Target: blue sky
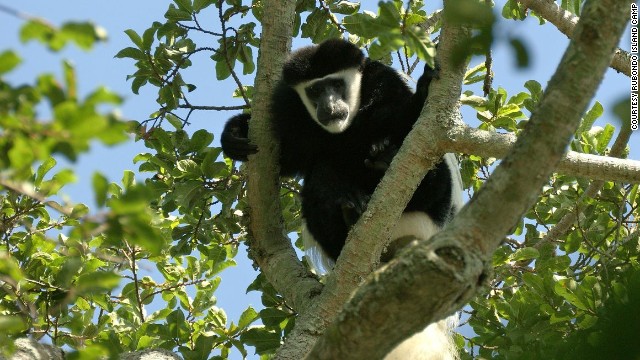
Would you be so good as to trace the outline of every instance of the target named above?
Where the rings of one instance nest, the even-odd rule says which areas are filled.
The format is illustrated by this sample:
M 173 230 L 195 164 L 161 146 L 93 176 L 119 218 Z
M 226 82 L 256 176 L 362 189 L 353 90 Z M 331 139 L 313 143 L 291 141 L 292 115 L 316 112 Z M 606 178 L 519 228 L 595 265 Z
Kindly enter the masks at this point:
M 19 2 L 0 0 L 0 4 L 7 5 L 34 16 L 43 17 L 55 25 L 70 20 L 90 20 L 105 28 L 109 35 L 108 43 L 98 45 L 92 52 L 85 52 L 69 46 L 60 54 L 52 54 L 37 43 L 19 44 L 16 33 L 23 21 L 0 12 L 0 28 L 4 35 L 0 51 L 9 48 L 17 50 L 25 61 L 9 79 L 15 83 L 32 82 L 35 74 L 49 72 L 61 74 L 61 59 L 70 59 L 75 64 L 79 81 L 79 91 L 84 95 L 101 83 L 127 98 L 120 110 L 124 118 L 142 121 L 157 109 L 155 88 L 142 88 L 139 96 L 132 94 L 126 76 L 136 71 L 132 61 L 113 58 L 119 50 L 132 44 L 123 31 L 130 28 L 142 33 L 153 21 L 161 21 L 170 1 L 148 0 L 120 0 L 102 1 L 80 0 L 24 0 Z M 569 41 L 551 23 L 540 27 L 534 18 L 520 23 L 502 20 L 496 29 L 496 34 L 518 36 L 525 39 L 531 58 L 531 66 L 525 69 L 517 69 L 510 48 L 504 41 L 497 40 L 494 49 L 495 86 L 504 87 L 511 96 L 523 90 L 525 81 L 534 79 L 545 86 Z M 137 170 L 131 159 L 138 153 L 147 151 L 141 144 L 130 143 L 109 148 L 96 144 L 91 153 L 81 157 L 76 164 L 67 164 L 76 168 L 79 182 L 65 190 L 73 201 L 92 203 L 90 180 L 94 171 L 101 171 L 113 181 L 119 181 L 124 170 Z M 236 320 L 248 304 L 260 308 L 260 299 L 257 293 L 245 294 L 245 290 L 256 274 L 246 256 L 246 252 L 242 248 L 237 258 L 238 266 L 225 271 L 217 294 L 219 301 L 218 306 L 226 311 L 230 320 Z M 216 81 L 213 63 L 204 58 L 198 58 L 202 64 L 190 71 L 189 75 L 198 86 L 198 91 L 191 100 L 193 104 L 212 105 L 239 105 L 239 100 L 230 98 L 234 83 Z M 605 113 L 597 124 L 608 122 L 616 123 L 610 109 L 611 104 L 629 96 L 629 78 L 610 69 L 596 97 L 605 106 Z M 225 112 L 195 112 L 191 119 L 191 131 L 203 128 L 216 133 L 216 142 L 225 120 L 233 113 Z M 640 159 L 640 132 L 635 132 L 629 144 L 636 146 L 630 158 Z M 465 110 L 463 114 L 469 123 L 475 123 L 475 113 Z M 621 44 L 622 48 L 629 50 L 629 37 L 627 33 Z M 251 77 L 243 77 L 244 84 L 252 84 Z M 308 44 L 307 40 L 297 40 L 295 44 Z

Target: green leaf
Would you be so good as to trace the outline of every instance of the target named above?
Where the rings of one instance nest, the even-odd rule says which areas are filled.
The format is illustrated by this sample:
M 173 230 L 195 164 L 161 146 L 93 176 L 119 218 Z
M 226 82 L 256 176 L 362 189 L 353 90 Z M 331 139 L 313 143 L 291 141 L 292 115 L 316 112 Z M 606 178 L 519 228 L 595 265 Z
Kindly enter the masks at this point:
M 502 10 L 502 16 L 507 19 L 522 20 L 526 19 L 526 12 L 520 5 L 517 0 L 508 0 L 505 4 Z
M 338 1 L 337 3 L 333 3 L 329 6 L 331 11 L 339 14 L 350 15 L 354 14 L 358 12 L 360 8 L 360 3 L 348 1 Z
M 143 49 L 143 43 L 142 39 L 138 33 L 132 29 L 128 29 L 124 31 L 125 33 L 138 48 L 139 49 Z
M 597 144 L 597 149 L 596 149 L 599 154 L 604 154 L 607 147 L 613 137 L 613 136 L 615 132 L 615 127 L 610 124 L 606 124 L 604 129 L 597 136 L 598 143 Z
M 127 190 L 131 188 L 131 187 L 135 185 L 135 174 L 131 171 L 126 169 L 123 173 L 122 182 L 124 189 Z
M 524 68 L 529 66 L 529 53 L 525 45 L 525 42 L 518 38 L 512 37 L 509 41 L 515 56 L 516 62 L 517 67 Z
M 187 12 L 193 12 L 193 6 L 191 0 L 174 0 L 174 2 L 178 5 L 179 9 L 183 10 Z
M 57 164 L 56 160 L 52 157 L 49 157 L 38 167 L 34 181 L 34 185 L 37 187 L 41 184 L 43 180 L 45 175 Z
M 178 99 L 177 95 L 173 90 L 172 86 L 163 86 L 159 92 L 158 103 L 165 104 L 168 109 L 176 109 L 178 105 Z
M 86 22 L 67 22 L 60 28 L 60 36 L 62 43 L 66 43 L 68 41 L 74 41 L 81 49 L 90 50 L 97 41 L 106 40 L 106 32 L 93 24 Z
M 259 319 L 260 318 L 258 312 L 254 309 L 252 307 L 248 307 L 241 315 L 238 322 L 238 327 L 242 329 L 247 327 L 252 323 Z
M 243 75 L 252 74 L 255 70 L 255 64 L 253 60 L 252 50 L 253 49 L 249 46 L 240 45 L 238 53 L 238 59 L 243 65 Z
M 190 159 L 186 159 L 182 160 L 179 160 L 176 166 L 176 168 L 183 173 L 175 177 L 177 178 L 199 179 L 202 175 L 200 166 L 194 161 Z
M 202 334 L 198 336 L 193 350 L 184 348 L 182 348 L 180 352 L 183 356 L 185 360 L 192 360 L 209 359 L 210 354 L 213 348 L 214 343 L 218 338 L 215 336 L 207 336 Z
M 604 110 L 603 106 L 597 101 L 596 101 L 592 107 L 586 112 L 576 133 L 575 138 L 579 138 L 581 134 L 591 129 L 596 120 L 603 114 Z
M 76 175 L 72 170 L 68 169 L 64 169 L 54 175 L 51 180 L 43 181 L 41 187 L 41 192 L 46 196 L 50 195 L 57 194 L 60 189 L 66 185 L 76 180 Z
M 540 255 L 539 251 L 535 248 L 530 247 L 524 247 L 526 248 L 517 249 L 515 253 L 510 256 L 512 257 L 510 257 L 512 261 L 518 261 L 534 259 L 538 258 Z
M 573 231 L 568 234 L 563 247 L 565 252 L 567 252 L 567 254 L 572 254 L 578 250 L 582 244 L 583 238 L 582 240 L 582 235 L 576 231 Z
M 188 21 L 192 20 L 191 12 L 176 8 L 173 4 L 171 4 L 168 10 L 165 14 L 165 18 L 171 21 L 175 22 L 184 21 Z
M 420 59 L 425 61 L 433 68 L 435 68 L 434 60 L 435 56 L 435 45 L 431 41 L 425 31 L 418 27 L 415 27 L 411 29 L 406 29 L 405 33 L 407 42 L 407 44 L 411 50 L 417 54 Z
M 270 327 L 279 328 L 280 324 L 281 323 L 288 318 L 289 314 L 279 309 L 275 308 L 266 308 L 260 311 L 260 318 L 265 326 Z
M 36 40 L 40 42 L 45 44 L 53 38 L 55 30 L 53 27 L 47 24 L 42 21 L 36 19 L 32 19 L 23 25 L 20 31 L 20 40 L 25 43 L 31 40 Z
M 630 190 L 628 200 L 632 207 L 633 207 L 636 202 L 637 197 L 639 188 L 640 186 L 639 184 L 635 184 Z
M 241 334 L 240 340 L 247 345 L 254 346 L 256 349 L 256 353 L 261 354 L 269 353 L 274 351 L 280 347 L 281 338 L 279 334 L 259 327 L 254 327 Z
M 224 59 L 220 60 L 216 60 L 215 71 L 216 69 L 216 79 L 219 80 L 224 80 L 228 78 L 231 74 L 231 69 L 230 71 L 229 67 Z
M 530 80 L 524 83 L 525 88 L 529 90 L 530 93 L 532 98 L 536 101 L 538 101 L 541 97 L 543 92 L 542 87 L 537 81 L 533 80 Z
M 70 286 L 76 275 L 82 266 L 82 262 L 80 258 L 76 256 L 64 258 L 64 262 L 62 266 L 55 276 L 54 283 L 57 287 L 66 288 Z
M 0 252 L 0 273 L 3 277 L 6 276 L 14 281 L 19 281 L 23 279 L 24 275 L 21 269 L 19 264 L 14 257 L 5 252 Z
M 9 50 L 0 53 L 0 75 L 10 72 L 12 70 L 22 62 L 21 58 L 14 52 Z
M 179 309 L 177 309 L 167 316 L 167 325 L 170 336 L 178 340 L 180 339 L 185 340 L 190 334 L 187 328 L 184 313 Z
M 562 279 L 555 284 L 554 289 L 555 292 L 571 304 L 582 310 L 589 310 L 585 303 L 582 302 L 576 294 L 576 289 L 578 288 L 578 284 L 572 279 Z
M 193 5 L 193 10 L 197 13 L 203 9 L 207 7 L 216 3 L 216 0 L 194 0 Z
M 377 5 L 379 5 L 379 15 L 378 19 L 387 25 L 387 26 L 392 27 L 399 26 L 400 22 L 402 21 L 399 9 L 393 2 L 381 2 Z
M 593 316 L 586 314 L 577 324 L 580 329 L 588 329 L 592 327 L 598 323 L 598 318 L 597 316 Z
M 28 328 L 29 330 L 29 326 L 20 316 L 10 315 L 0 315 L 0 332 L 4 335 L 16 335 L 23 334 Z
M 106 202 L 108 191 L 109 182 L 101 173 L 95 172 L 92 177 L 92 181 L 96 204 L 100 207 L 104 206 Z
M 146 56 L 144 52 L 138 49 L 132 47 L 128 47 L 126 48 L 121 50 L 114 56 L 117 58 L 131 58 L 137 60 L 142 60 L 146 59 Z
M 196 202 L 203 200 L 203 185 L 200 181 L 190 180 L 189 181 L 181 182 L 175 185 L 175 193 L 176 201 L 182 206 L 186 208 L 192 208 Z
M 143 86 L 147 84 L 147 80 L 146 78 L 138 77 L 137 79 L 136 77 L 132 83 L 131 89 L 132 87 L 132 92 L 137 95 L 139 94 L 139 89 Z
M 214 138 L 213 134 L 203 129 L 198 129 L 193 135 L 191 139 L 190 146 L 190 150 L 193 152 L 198 152 L 210 145 Z
M 167 114 L 166 119 L 176 130 L 182 130 L 182 129 L 184 125 L 181 119 L 180 119 L 176 116 L 172 114 Z
M 224 177 L 229 175 L 229 166 L 224 162 L 218 162 L 216 161 L 222 149 L 218 149 L 207 152 L 204 159 L 201 164 L 201 170 L 205 177 L 210 179 Z
M 81 218 L 89 213 L 89 208 L 84 204 L 78 204 L 73 206 L 72 211 L 70 215 L 70 218 L 77 219 Z
M 105 271 L 94 271 L 78 276 L 76 282 L 76 289 L 81 294 L 89 294 L 104 291 L 110 291 L 120 284 L 121 276 L 113 272 Z
M 154 22 L 154 26 L 146 30 L 143 34 L 142 45 L 141 49 L 145 51 L 150 51 L 151 47 L 153 44 L 154 40 L 154 36 L 157 30 L 157 28 Z

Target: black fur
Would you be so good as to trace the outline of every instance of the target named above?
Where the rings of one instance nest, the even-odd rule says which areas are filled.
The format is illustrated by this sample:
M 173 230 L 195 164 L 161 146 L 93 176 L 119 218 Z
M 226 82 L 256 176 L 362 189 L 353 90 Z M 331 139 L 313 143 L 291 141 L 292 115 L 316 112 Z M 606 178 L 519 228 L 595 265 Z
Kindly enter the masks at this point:
M 281 176 L 303 176 L 302 209 L 308 229 L 327 254 L 335 261 L 343 247 L 349 229 L 365 209 L 370 196 L 381 179 L 389 163 L 418 117 L 427 96 L 429 83 L 438 73 L 427 66 L 414 94 L 399 74 L 393 69 L 381 63 L 365 58 L 360 49 L 346 41 L 335 39 L 294 52 L 283 68 L 283 76 L 272 97 L 271 114 L 275 135 L 280 141 L 280 156 Z M 319 126 L 312 118 L 292 86 L 350 68 L 359 69 L 362 73 L 360 107 L 350 127 L 341 133 L 329 133 Z M 443 161 L 427 174 L 405 210 L 426 212 L 440 227 L 449 218 L 451 211 L 451 174 L 447 165 Z M 246 141 L 247 115 L 238 115 L 229 120 L 222 135 L 222 144 L 225 154 L 233 159 L 245 161 L 248 155 L 258 150 Z
M 320 78 L 338 71 L 351 68 L 360 68 L 364 65 L 365 59 L 364 55 L 361 50 L 352 44 L 340 39 L 330 39 L 317 46 L 304 47 L 293 52 L 288 60 L 283 67 L 282 82 L 288 85 L 292 86 L 304 81 Z

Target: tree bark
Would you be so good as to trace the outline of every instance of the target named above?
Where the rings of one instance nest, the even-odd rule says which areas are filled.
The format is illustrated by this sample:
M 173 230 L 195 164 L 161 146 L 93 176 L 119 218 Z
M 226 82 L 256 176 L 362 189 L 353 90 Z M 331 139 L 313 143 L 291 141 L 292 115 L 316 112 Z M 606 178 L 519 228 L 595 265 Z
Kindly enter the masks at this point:
M 301 263 L 284 231 L 280 201 L 280 188 L 278 160 L 279 144 L 272 138 L 269 118 L 270 98 L 276 83 L 279 79 L 286 56 L 290 51 L 295 11 L 295 1 L 281 0 L 264 0 L 264 10 L 260 48 L 255 86 L 255 93 L 249 131 L 250 140 L 258 146 L 259 152 L 251 157 L 247 164 L 248 172 L 247 196 L 250 209 L 249 241 L 250 253 L 269 281 L 288 303 L 298 311 L 303 311 L 310 305 L 310 299 L 321 291 L 322 286 L 318 281 Z
M 568 151 L 557 165 L 556 172 L 595 180 L 612 181 L 619 181 L 627 183 L 640 183 L 640 161 L 588 154 Z M 449 132 L 450 138 L 442 139 L 444 151 L 472 154 L 484 157 L 504 158 L 516 142 L 516 136 L 512 134 L 503 134 L 477 129 L 463 125 L 456 127 Z

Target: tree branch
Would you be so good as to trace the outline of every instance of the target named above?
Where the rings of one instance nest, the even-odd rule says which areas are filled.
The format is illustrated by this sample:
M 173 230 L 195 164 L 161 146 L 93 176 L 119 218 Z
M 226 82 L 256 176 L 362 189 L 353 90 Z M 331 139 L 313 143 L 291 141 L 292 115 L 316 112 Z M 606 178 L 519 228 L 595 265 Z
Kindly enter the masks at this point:
M 265 0 L 261 39 L 255 87 L 255 93 L 249 131 L 250 140 L 261 150 L 255 155 L 251 155 L 247 165 L 249 177 L 247 183 L 250 220 L 249 237 L 250 254 L 260 267 L 268 280 L 275 288 L 297 311 L 303 311 L 309 306 L 311 298 L 321 291 L 322 286 L 318 281 L 301 263 L 283 229 L 280 203 L 279 168 L 277 164 L 278 145 L 271 135 L 269 116 L 270 97 L 281 72 L 285 57 L 289 52 L 295 12 L 295 2 L 284 0 Z
M 11 180 L 0 177 L 0 186 L 5 188 L 9 190 L 30 198 L 44 205 L 48 206 L 62 214 L 70 218 L 73 214 L 73 207 L 67 206 L 68 207 L 63 206 L 52 200 L 47 200 L 47 198 L 36 190 L 31 183 L 25 182 L 15 182 Z
M 544 244 L 555 241 L 562 237 L 569 232 L 578 219 L 577 205 L 567 213 L 539 242 L 535 244 L 535 248 L 541 248 Z M 610 151 L 610 156 L 616 157 L 620 157 L 623 153 L 630 138 L 631 134 L 630 122 L 626 122 L 617 137 L 615 142 Z M 576 200 L 576 204 L 582 204 L 584 200 L 595 197 L 604 185 L 604 180 L 595 180 L 589 184 L 579 199 Z
M 640 183 L 640 161 L 588 154 L 568 151 L 558 165 L 556 171 L 565 174 L 597 180 L 610 181 L 619 181 L 627 183 Z M 444 151 L 457 152 L 478 155 L 484 157 L 504 158 L 516 142 L 516 137 L 512 134 L 501 134 L 464 126 L 456 128 L 451 134 L 450 139 L 442 139 L 445 143 Z
M 628 3 L 615 0 L 589 0 L 569 46 L 539 105 L 510 154 L 504 159 L 474 198 L 447 227 L 430 241 L 415 244 L 398 258 L 374 273 L 355 293 L 336 321 L 318 342 L 309 358 L 375 358 L 382 351 L 387 352 L 408 335 L 420 331 L 427 323 L 443 318 L 468 301 L 485 278 L 484 267 L 490 263 L 492 254 L 509 230 L 535 202 L 543 185 L 562 157 L 571 135 L 577 129 L 580 119 L 603 77 L 626 23 L 620 20 L 627 15 Z M 378 211 L 378 194 L 391 194 L 392 187 L 400 186 L 404 189 L 408 182 L 420 181 L 419 177 L 409 175 L 406 181 L 387 182 L 394 171 L 406 170 L 401 165 L 408 165 L 415 149 L 422 145 L 412 139 L 428 139 L 429 120 L 434 120 L 443 100 L 434 101 L 435 95 L 445 93 L 441 88 L 446 80 L 434 81 L 428 107 L 402 148 L 369 204 L 370 208 L 357 225 L 364 223 L 372 227 L 387 219 L 382 219 L 383 211 Z M 461 31 L 443 26 L 443 36 L 445 44 L 456 38 L 450 31 Z M 428 160 L 407 172 L 423 174 L 430 165 Z M 385 204 L 397 216 L 403 207 L 388 200 Z M 442 77 L 451 76 L 449 65 L 442 61 Z M 354 250 L 355 237 L 344 249 Z M 361 228 L 353 232 L 362 236 L 367 229 Z M 371 232 L 365 234 L 373 238 L 377 235 Z M 339 259 L 337 266 L 345 266 Z M 445 12 L 450 1 L 445 1 Z
M 563 9 L 553 1 L 525 0 L 517 0 L 522 4 L 528 8 L 533 10 L 542 17 L 553 24 L 564 34 L 569 38 L 572 39 L 575 27 L 580 18 L 570 12 Z M 630 55 L 627 51 L 617 48 L 614 54 L 610 66 L 614 69 L 630 77 L 631 76 Z

